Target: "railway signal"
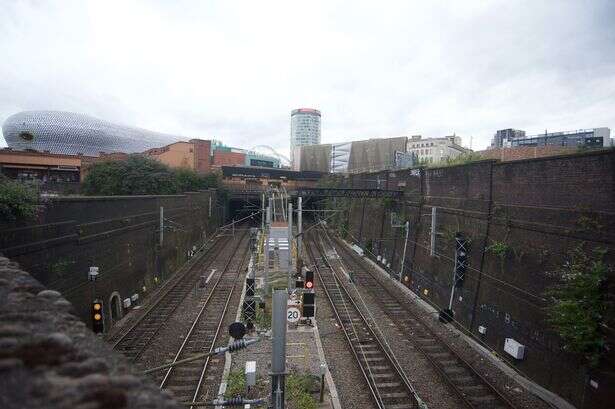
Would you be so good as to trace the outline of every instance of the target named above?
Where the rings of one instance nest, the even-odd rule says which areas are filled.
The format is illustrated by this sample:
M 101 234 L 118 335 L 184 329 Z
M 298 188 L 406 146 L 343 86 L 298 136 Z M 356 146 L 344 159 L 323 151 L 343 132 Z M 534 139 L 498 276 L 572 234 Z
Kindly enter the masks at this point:
M 92 304 L 91 314 L 92 320 L 92 326 L 93 332 L 97 334 L 104 332 L 104 321 L 103 302 L 100 300 L 94 300 Z
M 452 321 L 454 317 L 453 304 L 455 289 L 461 287 L 463 283 L 466 270 L 468 266 L 468 243 L 461 232 L 457 232 L 455 235 L 455 256 L 451 290 L 448 308 L 442 310 L 439 316 L 439 320 L 443 322 L 448 322 Z
M 461 287 L 464 279 L 465 273 L 467 269 L 468 264 L 467 249 L 467 241 L 459 231 L 455 236 L 456 253 L 455 256 L 455 270 L 454 279 L 456 287 Z
M 302 316 L 305 318 L 311 318 L 315 316 L 315 293 L 311 292 L 307 292 L 303 294 L 302 307 L 303 311 L 302 312 Z
M 304 288 L 304 279 L 302 274 L 301 273 L 297 273 L 295 276 L 295 288 L 302 289 Z
M 306 270 L 305 273 L 305 281 L 304 288 L 310 290 L 312 290 L 314 287 L 314 272 L 311 270 Z

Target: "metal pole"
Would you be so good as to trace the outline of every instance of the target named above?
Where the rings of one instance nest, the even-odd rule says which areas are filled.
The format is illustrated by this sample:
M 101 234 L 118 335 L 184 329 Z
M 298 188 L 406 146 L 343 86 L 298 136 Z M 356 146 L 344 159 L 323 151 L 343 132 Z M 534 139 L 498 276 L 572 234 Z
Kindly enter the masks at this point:
M 297 225 L 298 229 L 297 244 L 297 255 L 298 259 L 301 258 L 302 242 L 302 230 L 303 232 L 302 225 L 302 197 L 298 197 L 298 216 Z
M 265 222 L 266 215 L 265 212 L 265 195 L 263 192 L 261 196 L 262 202 L 261 223 L 261 230 L 264 234 Z
M 208 214 L 208 218 L 211 218 L 212 214 L 212 199 L 210 194 L 209 199 Z
M 287 274 L 288 278 L 287 283 L 288 281 L 288 292 L 292 291 L 294 281 L 292 271 L 292 254 L 293 232 L 293 219 L 292 215 L 293 205 L 289 200 L 288 205 L 288 272 Z
M 271 365 L 272 387 L 272 400 L 274 409 L 284 409 L 285 378 L 286 370 L 285 366 L 286 356 L 286 332 L 287 326 L 286 319 L 286 315 L 288 296 L 286 290 L 274 290 L 273 296 L 272 317 L 272 356 Z
M 164 229 L 164 209 L 161 205 L 160 210 L 160 223 L 159 221 L 160 227 L 159 225 L 160 229 L 159 242 L 161 248 L 163 246 L 163 242 L 164 234 L 163 235 Z
M 435 255 L 435 251 L 436 229 L 436 207 L 432 207 L 431 220 L 430 244 L 430 256 L 434 256 Z
M 455 254 L 455 260 L 453 270 L 452 281 L 450 298 L 449 303 L 449 309 L 452 313 L 452 306 L 455 288 L 456 280 L 456 274 L 457 262 L 458 252 L 456 249 Z
M 409 221 L 406 221 L 405 226 L 406 231 L 405 234 L 405 240 L 401 266 L 400 273 L 400 279 L 399 277 L 400 282 L 403 282 L 403 276 L 405 264 L 405 261 L 407 246 L 409 231 Z
M 293 225 L 292 211 L 292 207 L 293 209 L 292 203 L 289 202 L 288 205 L 288 219 L 287 217 L 288 223 L 288 236 L 289 246 L 293 245 L 292 244 L 293 232 L 293 228 L 292 223 Z
M 265 282 L 267 282 L 267 278 L 269 265 L 269 238 L 268 229 L 267 231 L 263 231 L 263 235 L 265 243 L 264 248 L 264 264 Z M 267 227 L 270 224 L 271 208 L 267 206 L 267 220 L 268 218 Z

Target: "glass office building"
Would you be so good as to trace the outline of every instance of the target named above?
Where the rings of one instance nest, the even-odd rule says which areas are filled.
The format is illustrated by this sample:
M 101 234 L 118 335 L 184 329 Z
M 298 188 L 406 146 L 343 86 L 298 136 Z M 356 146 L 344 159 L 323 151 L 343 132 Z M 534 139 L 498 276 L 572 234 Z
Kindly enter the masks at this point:
M 301 146 L 319 144 L 321 140 L 321 112 L 315 109 L 305 108 L 299 108 L 301 109 L 296 109 L 291 112 L 291 155 L 295 150 L 295 148 Z
M 2 127 L 3 135 L 9 147 L 15 150 L 30 150 L 60 154 L 99 156 L 101 152 L 108 153 L 116 152 L 131 153 L 139 153 L 152 148 L 161 147 L 176 142 L 189 139 L 178 136 L 154 132 L 138 128 L 134 128 L 115 124 L 78 113 L 55 111 L 27 111 L 15 114 L 6 119 Z

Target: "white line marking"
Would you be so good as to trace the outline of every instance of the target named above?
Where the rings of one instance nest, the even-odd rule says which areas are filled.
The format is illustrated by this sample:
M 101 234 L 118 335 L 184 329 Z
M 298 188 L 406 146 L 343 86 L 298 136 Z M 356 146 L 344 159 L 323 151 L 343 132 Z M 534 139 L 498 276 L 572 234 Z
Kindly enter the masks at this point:
M 208 277 L 207 278 L 205 283 L 208 284 L 211 278 L 216 271 L 216 269 L 212 269 L 212 270 Z

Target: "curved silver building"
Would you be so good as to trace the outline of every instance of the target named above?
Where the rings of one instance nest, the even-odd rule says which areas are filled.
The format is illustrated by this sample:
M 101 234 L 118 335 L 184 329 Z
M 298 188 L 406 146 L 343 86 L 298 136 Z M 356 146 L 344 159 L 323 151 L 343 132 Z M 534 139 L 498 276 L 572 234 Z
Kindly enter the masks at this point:
M 82 114 L 58 111 L 28 111 L 15 114 L 6 119 L 2 127 L 3 135 L 9 147 L 16 150 L 31 150 L 61 154 L 81 154 L 91 156 L 97 156 L 102 152 L 108 153 L 115 152 L 133 153 L 142 152 L 152 148 L 160 147 L 189 138 L 154 132 L 142 129 L 118 125 Z

